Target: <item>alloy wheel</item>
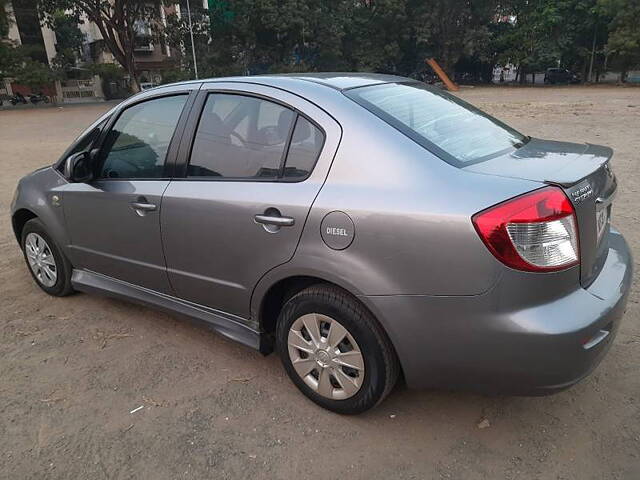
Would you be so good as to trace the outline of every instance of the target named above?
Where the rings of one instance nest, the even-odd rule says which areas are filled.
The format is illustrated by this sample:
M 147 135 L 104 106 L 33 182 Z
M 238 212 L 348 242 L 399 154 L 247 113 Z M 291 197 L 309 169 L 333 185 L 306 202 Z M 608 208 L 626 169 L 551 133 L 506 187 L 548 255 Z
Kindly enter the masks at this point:
M 30 268 L 39 282 L 46 287 L 52 287 L 56 284 L 58 269 L 51 249 L 43 237 L 36 233 L 32 232 L 26 236 L 25 243 L 25 251 Z

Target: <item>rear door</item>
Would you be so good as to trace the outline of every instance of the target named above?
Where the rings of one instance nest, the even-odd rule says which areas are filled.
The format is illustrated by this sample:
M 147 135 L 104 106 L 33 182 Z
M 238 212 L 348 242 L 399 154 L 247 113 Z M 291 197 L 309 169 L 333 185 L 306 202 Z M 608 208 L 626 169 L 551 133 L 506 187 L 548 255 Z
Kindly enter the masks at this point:
M 213 83 L 203 85 L 190 119 L 180 155 L 184 159 L 182 178 L 175 178 L 165 191 L 161 215 L 162 238 L 170 283 L 180 298 L 242 317 L 248 318 L 251 293 L 258 280 L 269 270 L 287 261 L 293 256 L 311 206 L 326 177 L 341 136 L 340 126 L 322 110 L 299 97 L 271 87 L 234 83 Z
M 96 178 L 88 183 L 70 183 L 63 193 L 63 205 L 66 223 L 71 239 L 70 250 L 74 267 L 99 273 L 160 292 L 172 293 L 167 278 L 160 233 L 160 216 L 162 195 L 170 182 L 169 162 L 177 152 L 177 141 L 173 140 L 181 122 L 185 124 L 189 90 L 158 96 L 151 96 L 121 110 L 108 128 L 96 157 Z

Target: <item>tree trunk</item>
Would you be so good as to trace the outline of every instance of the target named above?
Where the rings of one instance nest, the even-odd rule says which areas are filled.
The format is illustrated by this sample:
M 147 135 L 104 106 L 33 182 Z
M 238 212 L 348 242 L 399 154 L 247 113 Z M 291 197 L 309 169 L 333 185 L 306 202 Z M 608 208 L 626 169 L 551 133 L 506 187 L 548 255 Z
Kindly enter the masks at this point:
M 591 55 L 588 74 L 586 81 L 590 82 L 592 81 L 592 77 L 594 62 L 596 46 L 597 32 L 597 24 L 595 24 L 594 27 L 594 33 L 592 45 Z
M 140 83 L 137 74 L 135 70 L 135 61 L 131 60 L 132 61 L 127 62 L 126 69 L 130 77 L 130 87 L 131 93 L 135 94 L 141 91 Z

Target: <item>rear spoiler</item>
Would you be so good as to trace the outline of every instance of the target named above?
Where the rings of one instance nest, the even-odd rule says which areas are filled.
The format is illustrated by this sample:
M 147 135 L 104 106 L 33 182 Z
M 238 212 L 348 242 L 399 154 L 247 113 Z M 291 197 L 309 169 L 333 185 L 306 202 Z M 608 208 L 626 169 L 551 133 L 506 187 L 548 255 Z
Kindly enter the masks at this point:
M 564 186 L 570 186 L 579 182 L 610 161 L 613 155 L 613 150 L 609 147 L 591 144 L 586 144 L 586 150 L 574 160 L 570 162 L 559 170 L 553 172 L 553 177 L 544 182 L 558 184 Z

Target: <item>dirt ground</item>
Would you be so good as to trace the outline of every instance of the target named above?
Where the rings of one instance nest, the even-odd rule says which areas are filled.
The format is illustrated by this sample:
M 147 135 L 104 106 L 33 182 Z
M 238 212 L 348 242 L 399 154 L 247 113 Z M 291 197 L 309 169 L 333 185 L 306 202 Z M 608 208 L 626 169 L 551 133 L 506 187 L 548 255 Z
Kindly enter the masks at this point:
M 320 409 L 301 396 L 286 377 L 275 355 L 265 357 L 192 323 L 125 302 L 81 294 L 62 299 L 47 297 L 31 280 L 10 227 L 9 206 L 17 180 L 32 169 L 53 162 L 80 131 L 109 106 L 105 104 L 0 112 L 0 405 L 0 478 L 23 479 L 234 478 L 268 479 L 345 478 L 424 479 L 640 479 L 640 292 L 636 281 L 621 330 L 603 364 L 585 381 L 564 393 L 542 398 L 491 397 L 460 393 L 410 391 L 400 386 L 379 408 L 358 417 L 342 417 Z M 601 143 L 615 148 L 614 166 L 620 185 L 612 222 L 624 233 L 639 259 L 640 231 L 638 207 L 640 196 L 640 88 L 592 88 L 570 87 L 566 88 L 465 88 L 459 95 L 528 134 L 545 138 Z

